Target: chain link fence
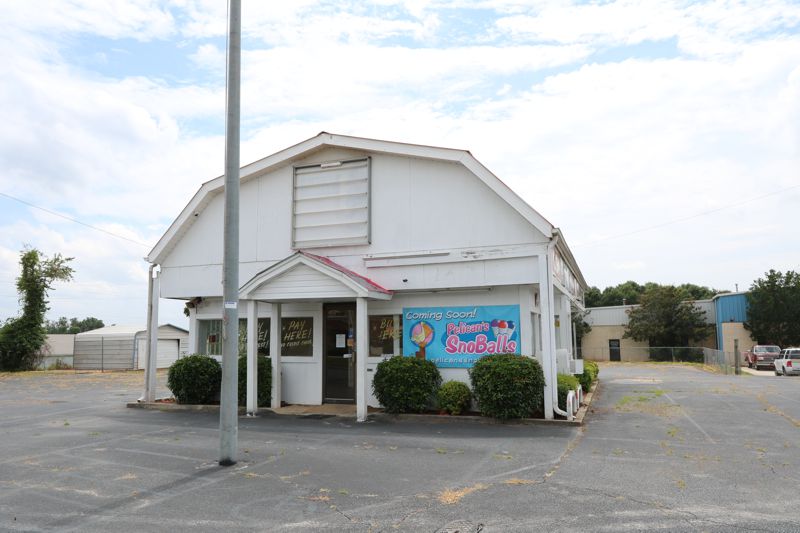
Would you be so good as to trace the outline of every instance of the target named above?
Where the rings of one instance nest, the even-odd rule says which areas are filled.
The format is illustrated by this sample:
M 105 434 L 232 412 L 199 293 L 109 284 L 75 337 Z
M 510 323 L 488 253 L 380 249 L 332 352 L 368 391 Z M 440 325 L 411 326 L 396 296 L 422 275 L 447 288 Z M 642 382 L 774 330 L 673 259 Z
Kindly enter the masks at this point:
M 611 357 L 612 353 L 608 347 L 603 348 L 583 349 L 579 348 L 579 356 L 586 359 L 603 361 L 618 360 L 629 362 L 683 362 L 703 364 L 713 367 L 718 371 L 725 374 L 734 374 L 734 352 L 723 352 L 719 350 L 703 347 L 622 347 L 612 355 L 620 358 Z

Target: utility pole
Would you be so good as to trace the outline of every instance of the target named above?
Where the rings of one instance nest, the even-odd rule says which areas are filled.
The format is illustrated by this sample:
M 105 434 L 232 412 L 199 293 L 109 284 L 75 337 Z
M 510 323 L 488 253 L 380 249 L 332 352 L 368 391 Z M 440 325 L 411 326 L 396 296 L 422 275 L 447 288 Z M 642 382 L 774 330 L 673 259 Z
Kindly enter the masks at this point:
M 229 0 L 228 13 L 229 28 L 227 58 L 226 123 L 224 209 L 223 302 L 223 314 L 222 379 L 220 401 L 220 466 L 235 465 L 238 443 L 238 319 L 239 259 L 239 192 L 240 166 L 239 162 L 240 126 L 240 67 L 241 45 L 241 0 Z

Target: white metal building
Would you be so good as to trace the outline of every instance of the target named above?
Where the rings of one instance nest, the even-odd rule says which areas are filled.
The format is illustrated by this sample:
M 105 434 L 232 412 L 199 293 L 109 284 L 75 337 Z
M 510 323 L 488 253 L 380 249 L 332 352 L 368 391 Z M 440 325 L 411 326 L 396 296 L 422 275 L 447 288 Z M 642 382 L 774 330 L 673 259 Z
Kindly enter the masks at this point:
M 240 169 L 240 342 L 246 345 L 249 363 L 248 410 L 255 410 L 255 353 L 271 354 L 273 371 L 273 407 L 281 402 L 314 405 L 329 402 L 356 402 L 358 420 L 365 420 L 368 405 L 378 405 L 371 393 L 371 377 L 378 362 L 394 354 L 429 358 L 437 363 L 445 379 L 468 380 L 468 367 L 484 353 L 513 352 L 537 357 L 544 366 L 547 383 L 545 416 L 553 417 L 557 349 L 563 372 L 574 366 L 570 314 L 582 305 L 585 281 L 561 233 L 466 151 L 323 133 Z M 217 355 L 221 348 L 223 208 L 223 176 L 204 183 L 146 258 L 154 267 L 160 297 L 187 300 L 190 313 L 189 351 Z
M 598 361 L 646 361 L 650 359 L 650 344 L 646 341 L 637 341 L 624 337 L 629 318 L 628 312 L 639 305 L 623 305 L 591 308 L 587 309 L 588 313 L 586 321 L 591 327 L 591 331 L 584 336 L 581 342 L 581 354 L 584 359 Z M 697 309 L 703 312 L 708 324 L 717 324 L 714 300 L 697 300 L 692 302 Z M 717 348 L 714 335 L 707 339 L 695 342 L 696 346 L 702 347 Z
M 146 329 L 139 326 L 111 325 L 75 335 L 73 365 L 76 370 L 120 370 L 143 369 L 146 364 Z M 167 368 L 176 360 L 187 353 L 189 332 L 184 329 L 166 323 L 158 328 L 157 368 Z

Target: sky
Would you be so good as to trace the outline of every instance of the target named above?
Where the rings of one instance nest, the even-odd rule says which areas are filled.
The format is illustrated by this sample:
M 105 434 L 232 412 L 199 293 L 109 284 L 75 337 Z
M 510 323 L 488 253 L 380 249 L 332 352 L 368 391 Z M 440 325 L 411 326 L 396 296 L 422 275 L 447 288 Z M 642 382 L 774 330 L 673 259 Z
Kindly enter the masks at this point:
M 297 0 L 290 2 L 243 0 L 241 163 L 254 161 L 323 132 L 467 149 L 564 234 L 588 283 L 601 288 L 629 280 L 670 284 L 693 283 L 723 290 L 745 290 L 769 269 L 800 271 L 800 3 L 796 1 L 653 1 L 379 0 Z M 223 174 L 224 159 L 226 2 L 222 0 L 4 0 L 0 10 L 0 320 L 20 313 L 15 285 L 20 251 L 27 246 L 73 258 L 74 281 L 54 284 L 47 318 L 95 316 L 110 324 L 146 324 L 147 264 L 143 259 L 203 182 Z M 160 321 L 187 327 L 182 302 L 160 300 Z

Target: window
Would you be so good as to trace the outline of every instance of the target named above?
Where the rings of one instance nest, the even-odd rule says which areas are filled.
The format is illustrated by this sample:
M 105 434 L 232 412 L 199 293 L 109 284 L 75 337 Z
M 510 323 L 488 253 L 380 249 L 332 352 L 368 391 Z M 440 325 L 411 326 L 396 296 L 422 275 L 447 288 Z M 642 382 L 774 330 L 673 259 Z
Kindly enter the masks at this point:
M 369 356 L 394 355 L 402 354 L 402 315 L 373 315 L 369 317 L 369 341 L 370 345 L 369 352 Z
M 294 168 L 292 227 L 292 248 L 307 248 L 348 245 L 366 244 L 370 243 L 370 174 L 371 158 L 365 158 L 357 160 L 339 161 Z
M 309 357 L 313 356 L 313 317 L 282 317 L 282 356 L 296 356 Z M 209 355 L 222 355 L 222 320 L 218 319 L 198 320 L 198 330 L 199 336 L 198 353 Z M 270 318 L 259 318 L 257 331 L 258 339 L 258 355 L 269 356 L 270 338 Z M 239 319 L 239 354 L 244 355 L 247 351 L 247 319 Z
M 222 355 L 222 331 L 223 327 L 221 319 L 212 319 L 210 320 L 198 320 L 198 334 L 199 339 L 197 353 L 208 355 Z M 247 329 L 247 324 L 246 319 L 240 318 L 238 332 L 238 346 L 240 354 L 246 353 Z
M 210 355 L 222 355 L 222 320 L 216 320 L 198 320 L 198 343 L 197 352 L 201 354 Z
M 313 317 L 288 317 L 282 318 L 281 329 L 282 340 L 281 347 L 281 352 L 282 356 L 298 356 L 309 357 L 313 356 Z

